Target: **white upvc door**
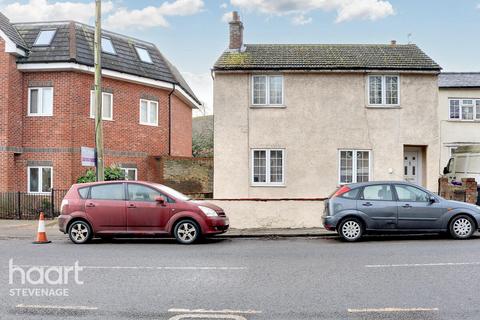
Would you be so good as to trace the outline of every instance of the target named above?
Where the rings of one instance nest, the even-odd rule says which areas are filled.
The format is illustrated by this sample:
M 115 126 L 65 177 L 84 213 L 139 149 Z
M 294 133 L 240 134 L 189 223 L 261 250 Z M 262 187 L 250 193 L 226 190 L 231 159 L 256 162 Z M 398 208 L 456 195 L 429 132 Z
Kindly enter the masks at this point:
M 419 152 L 417 151 L 405 151 L 404 154 L 404 177 L 405 181 L 419 185 L 420 184 L 419 173 Z

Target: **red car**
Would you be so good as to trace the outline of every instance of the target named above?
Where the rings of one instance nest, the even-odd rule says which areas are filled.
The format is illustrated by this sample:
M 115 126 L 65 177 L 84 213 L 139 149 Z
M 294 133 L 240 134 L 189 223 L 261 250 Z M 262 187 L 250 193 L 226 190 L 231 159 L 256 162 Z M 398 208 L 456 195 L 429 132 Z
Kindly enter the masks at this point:
M 61 214 L 58 219 L 60 231 L 68 234 L 72 242 L 79 244 L 86 243 L 95 236 L 102 238 L 110 238 L 116 236 L 166 236 L 173 235 L 180 244 L 191 244 L 203 236 L 225 233 L 229 226 L 229 220 L 222 209 L 208 202 L 192 200 L 184 194 L 163 185 L 154 183 L 137 181 L 109 181 L 91 183 L 75 184 L 71 187 L 62 202 L 61 209 Z

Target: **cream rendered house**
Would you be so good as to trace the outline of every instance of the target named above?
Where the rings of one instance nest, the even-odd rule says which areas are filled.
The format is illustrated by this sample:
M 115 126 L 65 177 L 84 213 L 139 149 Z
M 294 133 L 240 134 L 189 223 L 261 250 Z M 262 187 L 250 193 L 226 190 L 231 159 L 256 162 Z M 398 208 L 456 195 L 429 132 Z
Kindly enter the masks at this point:
M 374 45 L 327 45 L 323 44 L 295 45 L 243 44 L 243 24 L 235 13 L 230 25 L 230 45 L 214 64 L 214 197 L 230 216 L 232 227 L 320 227 L 320 217 L 323 210 L 321 199 L 327 197 L 341 184 L 374 180 L 409 180 L 436 192 L 439 173 L 438 81 L 440 67 L 415 45 L 384 44 Z
M 439 110 L 441 150 L 440 164 L 441 168 L 446 166 L 453 150 L 459 146 L 468 145 L 480 145 L 480 72 L 474 73 L 470 72 L 466 73 L 441 73 L 439 76 Z

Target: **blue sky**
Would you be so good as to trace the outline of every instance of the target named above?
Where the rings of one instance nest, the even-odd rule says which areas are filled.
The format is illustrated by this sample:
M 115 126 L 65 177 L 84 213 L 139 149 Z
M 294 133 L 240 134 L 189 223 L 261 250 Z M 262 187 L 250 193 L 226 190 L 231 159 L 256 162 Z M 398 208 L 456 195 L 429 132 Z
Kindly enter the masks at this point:
M 135 1 L 121 0 L 104 1 L 104 26 L 111 30 L 154 42 L 185 76 L 199 96 L 211 108 L 211 87 L 210 68 L 228 43 L 228 25 L 223 17 L 233 10 L 239 11 L 245 26 L 244 38 L 246 43 L 387 43 L 394 38 L 400 43 L 406 43 L 410 40 L 421 48 L 447 71 L 480 71 L 480 0 L 268 0 L 139 0 Z M 0 0 L 0 9 L 13 21 L 26 21 L 70 19 L 93 23 L 93 0 L 72 0 L 66 1 L 42 0 L 32 0 L 20 1 Z

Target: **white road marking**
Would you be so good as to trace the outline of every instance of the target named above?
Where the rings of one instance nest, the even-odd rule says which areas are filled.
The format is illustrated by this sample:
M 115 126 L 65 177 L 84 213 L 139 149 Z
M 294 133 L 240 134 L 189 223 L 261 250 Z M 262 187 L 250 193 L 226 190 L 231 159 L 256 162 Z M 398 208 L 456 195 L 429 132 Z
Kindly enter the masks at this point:
M 348 309 L 349 314 L 350 313 L 378 313 L 397 312 L 430 312 L 439 311 L 439 309 L 437 308 L 363 308 L 361 309 Z
M 192 266 L 188 267 L 176 266 L 78 266 L 86 269 L 102 269 L 123 270 L 127 269 L 136 270 L 245 270 L 249 268 L 245 267 L 240 267 L 218 266 Z M 19 265 L 17 266 L 26 268 L 35 267 L 41 267 L 45 268 L 54 267 L 63 267 L 65 266 L 51 265 Z
M 199 319 L 224 319 L 243 320 L 248 320 L 242 316 L 229 314 L 224 315 L 220 314 L 180 314 L 182 315 L 177 315 L 170 318 L 167 320 L 173 320 L 190 319 L 194 318 Z
M 176 308 L 172 308 L 168 310 L 168 312 L 175 313 L 213 313 L 240 314 L 259 314 L 263 312 L 256 310 L 234 310 L 228 309 L 218 310 L 198 309 L 190 309 Z
M 21 308 L 40 309 L 51 309 L 70 310 L 98 310 L 98 308 L 96 307 L 82 306 L 69 306 L 49 305 L 31 305 L 19 304 L 15 307 L 17 308 Z
M 480 265 L 480 262 L 457 262 L 455 263 L 435 263 L 415 264 L 387 264 L 369 265 L 365 265 L 366 268 L 385 268 L 404 267 L 422 267 L 443 266 L 461 266 L 476 265 Z

